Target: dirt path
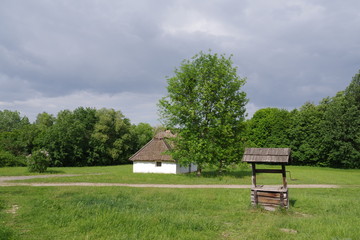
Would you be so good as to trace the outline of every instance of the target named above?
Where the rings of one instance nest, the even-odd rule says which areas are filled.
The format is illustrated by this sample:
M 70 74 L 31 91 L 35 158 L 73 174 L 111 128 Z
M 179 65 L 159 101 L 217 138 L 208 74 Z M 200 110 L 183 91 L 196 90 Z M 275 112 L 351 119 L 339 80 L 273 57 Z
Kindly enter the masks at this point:
M 251 188 L 251 185 L 195 185 L 173 184 L 139 184 L 117 183 L 100 183 L 80 182 L 58 183 L 32 183 L 10 182 L 7 181 L 24 180 L 38 178 L 61 177 L 81 176 L 83 174 L 63 174 L 59 175 L 46 175 L 24 176 L 8 176 L 0 177 L 0 186 L 53 186 L 100 186 L 98 187 L 106 186 L 129 187 L 138 187 L 142 188 L 146 187 L 157 188 L 221 188 L 244 189 Z M 297 185 L 288 185 L 289 188 L 337 188 L 342 187 L 338 185 L 318 184 L 299 184 Z
M 3 182 L 7 181 L 20 180 L 24 180 L 38 178 L 43 178 L 60 177 L 67 177 L 80 176 L 84 174 L 59 174 L 57 175 L 42 175 L 24 176 L 0 176 L 0 183 Z

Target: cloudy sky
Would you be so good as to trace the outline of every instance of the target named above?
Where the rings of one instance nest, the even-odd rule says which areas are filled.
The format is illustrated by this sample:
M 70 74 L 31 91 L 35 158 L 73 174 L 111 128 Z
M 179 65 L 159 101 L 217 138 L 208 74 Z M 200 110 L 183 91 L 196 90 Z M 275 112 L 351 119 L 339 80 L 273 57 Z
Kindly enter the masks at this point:
M 58 111 L 65 109 L 72 110 L 80 106 L 121 110 L 133 123 L 146 122 L 154 125 L 159 124 L 156 105 L 159 99 L 166 95 L 166 76 L 171 76 L 183 59 L 189 59 L 198 52 L 210 49 L 215 53 L 233 54 L 233 60 L 241 77 L 247 77 L 247 82 L 243 89 L 250 99 L 247 109 L 250 116 L 259 108 L 272 107 L 291 109 L 299 107 L 307 101 L 317 102 L 327 96 L 333 96 L 349 84 L 353 76 L 360 68 L 360 1 L 356 0 L 200 0 L 33 0 L 0 0 L 0 109 L 18 110 L 33 121 L 38 113 L 47 112 L 56 115 Z

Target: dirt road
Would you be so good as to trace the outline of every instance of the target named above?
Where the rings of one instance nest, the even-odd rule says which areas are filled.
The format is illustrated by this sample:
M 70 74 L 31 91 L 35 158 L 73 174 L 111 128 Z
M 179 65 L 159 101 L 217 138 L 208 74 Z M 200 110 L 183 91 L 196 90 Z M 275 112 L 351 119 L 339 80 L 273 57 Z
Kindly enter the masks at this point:
M 244 189 L 251 188 L 251 185 L 195 185 L 173 184 L 140 184 L 118 183 L 95 183 L 85 182 L 51 183 L 31 183 L 11 182 L 8 181 L 24 180 L 38 178 L 63 177 L 80 176 L 80 174 L 63 174 L 61 175 L 46 175 L 24 176 L 8 176 L 0 177 L 0 186 L 31 186 L 35 187 L 46 186 L 94 186 L 101 187 L 106 186 L 129 187 L 138 187 L 142 188 L 146 187 L 155 188 L 221 188 Z M 288 185 L 289 188 L 339 188 L 339 185 L 321 184 L 300 184 L 296 185 Z

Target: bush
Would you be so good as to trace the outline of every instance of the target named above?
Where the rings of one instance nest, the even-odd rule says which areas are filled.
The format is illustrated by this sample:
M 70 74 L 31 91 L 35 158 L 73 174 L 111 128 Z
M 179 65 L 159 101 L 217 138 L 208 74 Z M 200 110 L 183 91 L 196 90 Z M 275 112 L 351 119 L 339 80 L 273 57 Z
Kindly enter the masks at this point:
M 28 170 L 31 172 L 37 172 L 41 173 L 46 171 L 47 167 L 48 167 L 50 162 L 50 158 L 48 152 L 44 150 L 34 150 L 27 158 L 27 162 Z
M 7 167 L 20 166 L 24 166 L 26 165 L 24 159 L 26 158 L 22 156 L 16 156 L 9 152 L 8 151 L 0 150 L 0 167 Z

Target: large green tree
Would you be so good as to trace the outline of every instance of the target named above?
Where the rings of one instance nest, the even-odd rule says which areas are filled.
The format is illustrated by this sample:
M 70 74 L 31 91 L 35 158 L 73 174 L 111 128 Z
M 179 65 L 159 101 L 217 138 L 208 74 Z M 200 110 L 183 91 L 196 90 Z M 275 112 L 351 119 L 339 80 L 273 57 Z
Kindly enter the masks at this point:
M 89 142 L 97 119 L 96 116 L 96 109 L 79 107 L 73 111 L 67 110 L 60 111 L 57 116 L 55 123 L 47 130 L 45 136 L 42 137 L 40 145 L 48 151 L 52 160 L 51 164 L 57 166 L 86 166 L 91 151 Z
M 291 113 L 284 109 L 272 108 L 264 108 L 256 111 L 251 120 L 247 121 L 247 146 L 271 148 L 274 147 L 288 147 L 290 143 L 289 142 L 289 135 L 288 131 L 290 127 L 291 123 Z
M 15 129 L 18 129 L 29 124 L 31 124 L 30 123 L 27 117 L 21 117 L 19 112 L 18 111 L 2 110 L 4 111 L 0 111 L 0 132 L 9 132 Z
M 298 165 L 327 166 L 327 159 L 324 153 L 323 136 L 322 127 L 324 124 L 323 120 L 327 105 L 326 104 L 326 100 L 324 100 L 322 104 L 318 105 L 308 102 L 298 109 L 292 111 L 292 117 L 291 126 L 289 130 L 289 134 L 292 152 L 293 163 Z
M 104 109 L 97 110 L 96 115 L 98 119 L 94 127 L 94 130 L 91 135 L 91 139 L 90 143 L 93 149 L 90 159 L 93 165 L 111 165 L 127 163 L 129 158 L 133 152 L 131 133 L 131 127 L 130 120 L 124 117 L 121 111 L 116 111 L 113 109 Z
M 329 164 L 328 165 L 332 167 L 360 168 L 360 91 L 360 73 L 357 73 L 350 84 L 345 90 L 340 92 L 334 97 L 329 99 L 327 103 L 328 107 L 324 117 L 323 132 L 323 143 L 326 151 Z
M 131 133 L 132 141 L 131 139 L 132 145 L 132 152 L 134 153 L 140 149 L 142 147 L 149 141 L 151 140 L 154 135 L 155 131 L 155 130 L 150 124 L 146 123 L 140 123 L 137 125 L 132 125 L 131 128 Z
M 19 111 L 2 110 L 4 111 L 0 111 L 0 166 L 20 166 L 26 163 L 24 161 L 26 155 L 30 153 L 33 145 L 33 141 L 36 135 L 36 132 L 34 128 L 30 123 L 27 117 L 21 117 Z
M 244 128 L 245 106 L 248 101 L 245 92 L 241 91 L 241 87 L 244 85 L 246 80 L 239 77 L 237 73 L 237 69 L 233 64 L 231 57 L 216 54 L 200 52 L 190 60 L 185 60 L 181 63 L 180 68 L 176 69 L 174 76 L 167 79 L 168 85 L 168 95 L 159 101 L 159 111 L 162 119 L 167 126 L 177 128 L 179 131 L 174 150 L 171 155 L 183 165 L 186 165 L 192 162 L 197 164 L 200 171 L 206 165 L 212 165 L 217 166 L 220 172 L 229 164 L 239 162 L 242 149 L 242 141 L 241 139 Z

